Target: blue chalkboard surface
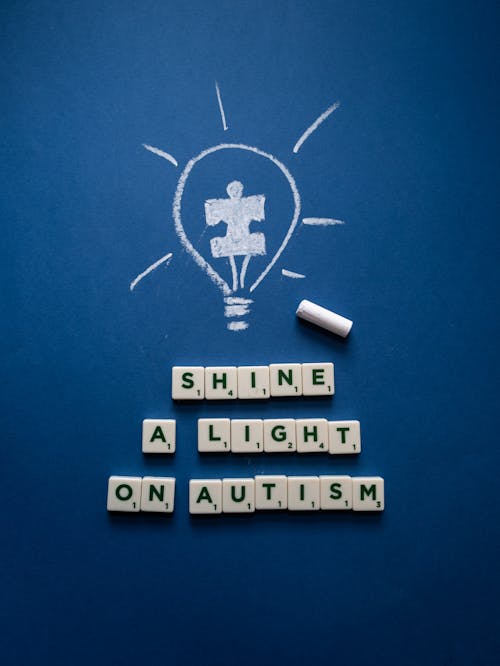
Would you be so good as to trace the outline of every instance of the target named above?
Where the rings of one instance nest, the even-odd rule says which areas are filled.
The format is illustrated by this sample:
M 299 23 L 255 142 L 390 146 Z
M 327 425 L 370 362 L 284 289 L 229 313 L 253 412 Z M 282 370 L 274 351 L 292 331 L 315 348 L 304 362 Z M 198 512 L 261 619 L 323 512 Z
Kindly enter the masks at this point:
M 1 13 L 3 279 L 2 485 L 1 660 L 5 666 L 170 663 L 215 665 L 285 664 L 490 665 L 499 663 L 498 388 L 498 94 L 497 2 L 365 2 L 321 1 L 65 2 L 2 2 Z M 385 479 L 386 509 L 382 514 L 262 512 L 249 516 L 189 517 L 188 479 L 251 476 L 264 473 L 378 475 Z M 203 416 L 270 418 L 274 416 L 361 420 L 363 452 L 354 458 L 306 455 L 200 456 L 196 447 L 196 421 Z M 284 361 L 334 361 L 336 373 L 335 397 L 288 400 L 172 403 L 170 375 L 172 365 L 264 365 Z M 107 514 L 107 479 L 111 474 L 177 478 L 174 515 Z M 143 418 L 176 418 L 178 439 L 175 456 L 144 456 L 140 451 Z M 304 297 L 354 320 L 353 332 L 344 340 L 295 318 L 295 308 Z M 247 197 L 245 208 L 232 208 L 235 197 Z

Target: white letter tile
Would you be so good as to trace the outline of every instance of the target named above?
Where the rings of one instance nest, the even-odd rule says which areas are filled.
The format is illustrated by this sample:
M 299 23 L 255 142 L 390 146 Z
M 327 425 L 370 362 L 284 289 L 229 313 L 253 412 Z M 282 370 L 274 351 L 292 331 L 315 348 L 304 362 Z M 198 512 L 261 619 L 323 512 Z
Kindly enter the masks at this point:
M 206 453 L 226 452 L 230 452 L 230 434 L 231 428 L 230 423 L 230 419 L 226 418 L 203 418 L 198 420 L 198 451 Z
M 296 420 L 297 451 L 300 453 L 313 453 L 315 452 L 324 453 L 328 452 L 328 423 L 326 419 L 319 418 L 317 419 L 300 419 Z
M 288 505 L 287 500 L 288 491 L 287 486 L 287 477 L 283 475 L 259 475 L 255 477 L 255 506 L 257 510 L 282 510 L 287 509 Z
M 107 511 L 134 512 L 139 512 L 141 504 L 141 497 L 142 477 L 110 476 L 108 482 Z
M 201 480 L 197 479 L 189 481 L 189 510 L 191 514 L 220 514 L 222 511 L 222 481 L 218 479 Z
M 359 454 L 361 450 L 360 425 L 360 421 L 332 421 L 328 423 L 329 433 L 329 454 Z
M 264 419 L 264 448 L 265 452 L 292 452 L 296 450 L 296 434 L 295 419 Z
M 143 453 L 163 453 L 170 454 L 175 452 L 176 444 L 176 421 L 163 419 L 143 419 L 142 436 L 142 449 Z
M 174 366 L 172 369 L 172 398 L 175 400 L 203 400 L 205 393 L 205 372 L 204 367 L 194 366 Z
M 301 476 L 290 476 L 288 479 L 288 509 L 292 511 L 315 510 L 320 510 L 320 486 L 319 477 Z
M 320 476 L 320 505 L 322 510 L 348 510 L 352 509 L 352 478 L 349 476 Z
M 222 367 L 205 367 L 205 397 L 210 400 L 221 399 L 219 400 L 232 399 L 236 399 L 238 394 L 237 379 L 237 368 L 232 366 L 226 366 Z
M 384 479 L 380 477 L 352 477 L 353 487 L 353 511 L 384 511 Z
M 260 453 L 264 451 L 263 440 L 263 421 L 258 419 L 250 419 L 246 420 L 240 419 L 233 419 L 231 422 L 231 451 L 235 453 L 244 453 L 248 454 L 255 453 Z
M 222 480 L 223 490 L 223 513 L 253 513 L 255 510 L 255 482 L 253 478 L 226 478 Z
M 303 396 L 322 396 L 334 394 L 334 364 L 329 362 L 327 363 L 306 363 L 302 364 L 302 370 Z
M 172 513 L 174 509 L 175 485 L 175 478 L 167 477 L 143 477 L 142 482 L 141 511 L 150 512 L 155 512 Z
M 269 366 L 270 376 L 270 385 L 271 395 L 276 397 L 291 396 L 302 396 L 302 369 L 301 364 L 295 363 L 289 364 L 272 364 Z
M 270 396 L 269 366 L 241 366 L 237 368 L 238 380 L 238 399 L 268 399 Z

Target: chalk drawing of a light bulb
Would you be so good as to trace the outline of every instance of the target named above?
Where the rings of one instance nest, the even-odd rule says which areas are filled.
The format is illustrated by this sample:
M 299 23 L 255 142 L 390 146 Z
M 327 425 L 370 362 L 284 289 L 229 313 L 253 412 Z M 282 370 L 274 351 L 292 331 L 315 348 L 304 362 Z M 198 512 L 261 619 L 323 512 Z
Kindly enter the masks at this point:
M 240 143 L 221 143 L 204 150 L 187 162 L 177 183 L 172 208 L 172 214 L 176 232 L 184 249 L 190 253 L 195 262 L 221 291 L 224 298 L 224 315 L 230 320 L 226 327 L 232 331 L 242 331 L 248 328 L 247 316 L 250 311 L 253 293 L 269 273 L 284 251 L 298 223 L 301 210 L 301 201 L 295 181 L 287 167 L 276 157 L 258 148 Z M 236 155 L 252 158 L 261 177 L 255 180 L 252 169 L 241 174 L 230 161 L 206 166 L 210 178 L 205 178 L 207 188 L 200 205 L 196 194 L 197 188 L 192 186 L 194 174 L 216 157 L 226 157 Z M 294 144 L 292 152 L 295 156 L 307 140 L 340 105 L 337 101 L 319 115 Z M 168 252 L 135 277 L 129 285 L 131 292 L 147 276 L 161 266 L 169 266 L 174 252 Z M 311 227 L 328 227 L 345 224 L 342 220 L 327 217 L 303 217 L 302 224 Z M 179 164 L 172 154 L 145 143 L 142 147 L 178 168 Z M 229 129 L 218 84 L 214 83 L 224 133 Z M 293 279 L 305 279 L 304 274 L 282 268 L 281 275 Z M 276 205 L 276 191 L 286 191 L 286 205 Z M 212 182 L 213 174 L 218 174 L 218 182 Z M 278 181 L 271 185 L 271 181 L 277 177 Z M 251 224 L 260 228 L 251 230 Z
M 221 290 L 224 296 L 224 314 L 231 320 L 227 326 L 230 331 L 245 330 L 249 322 L 241 318 L 248 314 L 253 301 L 249 296 L 268 274 L 286 247 L 297 225 L 300 213 L 300 198 L 295 181 L 285 165 L 272 155 L 257 148 L 243 144 L 220 144 L 203 151 L 189 161 L 180 177 L 174 198 L 173 215 L 176 231 L 184 247 L 192 256 L 195 261 Z M 248 266 L 252 257 L 265 256 L 267 251 L 265 232 L 250 232 L 250 223 L 255 221 L 275 225 L 277 221 L 266 220 L 265 213 L 266 194 L 261 193 L 245 195 L 243 183 L 237 180 L 228 183 L 226 189 L 227 197 L 208 199 L 204 202 L 205 223 L 209 227 L 223 223 L 226 227 L 226 235 L 212 238 L 210 244 L 210 257 L 206 258 L 188 237 L 182 220 L 183 200 L 186 184 L 195 166 L 208 156 L 221 151 L 242 151 L 256 155 L 274 165 L 285 178 L 291 192 L 292 206 L 290 219 L 286 220 L 285 233 L 278 248 L 264 268 L 248 288 L 246 287 Z M 221 274 L 223 267 L 218 265 L 223 261 L 229 261 L 231 280 L 225 280 Z

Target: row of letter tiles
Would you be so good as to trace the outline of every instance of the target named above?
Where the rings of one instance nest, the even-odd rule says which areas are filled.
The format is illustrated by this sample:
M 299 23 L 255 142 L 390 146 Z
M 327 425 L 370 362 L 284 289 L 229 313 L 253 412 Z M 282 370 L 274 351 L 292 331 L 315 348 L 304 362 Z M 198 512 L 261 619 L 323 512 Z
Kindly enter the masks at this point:
M 295 452 L 304 453 L 359 454 L 361 450 L 360 421 L 328 421 L 323 418 L 299 419 L 251 419 L 203 418 L 198 420 L 198 451 L 205 453 L 230 452 L 247 454 L 265 452 Z
M 334 363 L 290 363 L 288 364 L 272 364 L 268 366 L 246 366 L 238 367 L 232 366 L 216 367 L 176 366 L 172 368 L 172 396 L 173 400 L 232 399 L 266 399 L 270 397 L 301 396 L 325 396 L 334 394 Z
M 253 478 L 230 478 L 222 479 L 190 480 L 189 491 L 189 509 L 191 514 L 252 513 L 256 510 L 283 510 L 298 511 L 331 510 L 384 511 L 384 479 L 380 477 L 320 476 L 308 476 L 260 475 Z
M 165 477 L 138 477 L 110 476 L 108 483 L 107 511 L 138 512 L 138 511 L 172 513 L 174 509 L 175 483 L 175 478 Z

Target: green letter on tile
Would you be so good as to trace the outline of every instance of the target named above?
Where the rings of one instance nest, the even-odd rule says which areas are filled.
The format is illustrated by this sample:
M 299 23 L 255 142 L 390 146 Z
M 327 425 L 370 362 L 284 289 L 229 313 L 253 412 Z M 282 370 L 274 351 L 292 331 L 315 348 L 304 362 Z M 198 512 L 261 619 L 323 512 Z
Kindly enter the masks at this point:
M 214 428 L 213 424 L 210 424 L 209 427 L 209 441 L 221 441 L 221 437 L 214 436 Z
M 206 486 L 203 486 L 201 490 L 197 499 L 196 502 L 199 503 L 203 500 L 210 502 L 208 503 L 212 503 L 212 499 Z
M 330 486 L 330 492 L 331 490 L 330 497 L 332 499 L 340 499 L 342 496 L 342 484 L 340 483 L 332 483 Z
M 182 388 L 184 388 L 188 389 L 193 387 L 194 385 L 193 376 L 194 376 L 192 372 L 186 372 L 182 374 Z
M 360 499 L 363 500 L 365 495 L 368 497 L 372 496 L 372 500 L 376 500 L 376 485 L 374 484 L 368 487 L 362 484 L 360 487 Z
M 289 385 L 293 385 L 293 371 L 291 368 L 286 374 L 284 370 L 278 369 L 278 384 L 281 386 L 283 383 L 282 379 L 283 380 Z
M 286 427 L 282 425 L 277 425 L 272 429 L 271 434 L 272 438 L 276 441 L 283 441 L 287 438 L 286 431 Z
M 271 500 L 271 494 L 272 488 L 276 487 L 276 484 L 274 483 L 263 483 L 262 485 L 265 489 L 266 487 L 266 498 L 267 500 Z
M 161 501 L 163 501 L 164 495 L 165 486 L 164 485 L 160 486 L 160 490 L 158 490 L 155 486 L 151 485 L 150 484 L 149 493 L 149 501 L 153 501 L 154 499 L 154 494 Z
M 324 369 L 313 369 L 312 372 L 312 384 L 315 385 L 323 385 L 325 384 L 323 374 L 324 376 Z
M 115 493 L 116 497 L 120 500 L 125 501 L 129 500 L 132 497 L 133 491 L 131 486 L 127 484 L 121 484 L 116 488 Z M 125 497 L 122 493 L 122 489 L 126 489 L 126 495 Z
M 237 502 L 241 502 L 245 499 L 246 487 L 243 485 L 240 487 L 241 489 L 240 497 L 236 498 L 236 488 L 235 486 L 231 486 L 231 497 L 232 501 Z
M 166 439 L 162 429 L 161 426 L 156 426 L 156 427 L 151 437 L 150 442 L 152 442 L 156 439 L 160 439 L 161 441 L 166 442 Z
M 313 441 L 316 442 L 318 441 L 318 437 L 317 426 L 313 426 L 311 430 L 308 430 L 307 426 L 304 426 L 303 430 L 304 438 L 304 442 L 308 441 L 309 437 L 312 437 Z
M 351 429 L 348 427 L 340 427 L 335 429 L 339 432 L 341 432 L 341 443 L 345 444 L 346 442 L 346 437 L 345 433 L 349 431 Z
M 212 378 L 212 385 L 213 389 L 217 389 L 217 384 L 222 384 L 222 388 L 225 389 L 227 388 L 227 374 L 223 372 L 221 378 L 218 378 L 216 373 L 213 373 Z

